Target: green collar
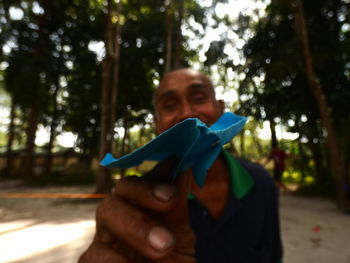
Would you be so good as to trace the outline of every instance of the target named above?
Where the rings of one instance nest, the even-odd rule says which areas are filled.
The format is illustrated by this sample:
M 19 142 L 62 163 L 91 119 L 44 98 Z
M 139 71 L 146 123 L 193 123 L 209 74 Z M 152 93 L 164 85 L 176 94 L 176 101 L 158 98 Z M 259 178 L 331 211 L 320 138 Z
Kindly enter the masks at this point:
M 254 182 L 252 178 L 247 171 L 227 150 L 223 149 L 222 150 L 222 155 L 228 166 L 231 185 L 232 192 L 233 192 L 238 199 L 240 199 L 247 195 L 248 193 L 252 188 L 254 184 Z M 189 200 L 190 199 L 194 198 L 194 196 L 191 192 L 188 196 Z
M 252 178 L 247 171 L 227 150 L 223 149 L 222 150 L 222 154 L 228 166 L 231 184 L 231 189 L 238 199 L 240 199 L 247 195 L 249 191 L 250 191 L 254 184 L 254 182 Z

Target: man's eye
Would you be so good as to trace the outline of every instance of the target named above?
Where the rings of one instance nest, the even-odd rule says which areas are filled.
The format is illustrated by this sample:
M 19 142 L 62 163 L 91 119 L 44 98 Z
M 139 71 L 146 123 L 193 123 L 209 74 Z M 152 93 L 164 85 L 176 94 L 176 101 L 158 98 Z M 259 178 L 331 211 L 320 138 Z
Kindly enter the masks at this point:
M 202 102 L 206 100 L 207 96 L 204 95 L 206 94 L 195 94 L 192 98 L 194 102 Z
M 176 109 L 177 104 L 175 103 L 177 102 L 171 101 L 167 102 L 164 103 L 162 108 L 169 111 Z

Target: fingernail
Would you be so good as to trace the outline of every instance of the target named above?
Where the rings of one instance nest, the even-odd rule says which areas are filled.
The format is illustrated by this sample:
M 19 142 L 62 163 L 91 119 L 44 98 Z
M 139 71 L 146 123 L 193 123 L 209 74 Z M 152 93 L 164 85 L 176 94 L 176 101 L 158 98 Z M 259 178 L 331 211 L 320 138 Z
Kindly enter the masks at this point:
M 162 251 L 166 250 L 174 244 L 174 239 L 173 237 L 168 231 L 161 227 L 160 227 L 157 226 L 152 228 L 148 236 L 148 239 L 152 247 L 157 250 Z
M 161 201 L 166 202 L 170 200 L 174 195 L 176 192 L 177 191 L 175 186 L 168 184 L 161 184 L 157 186 L 156 186 L 153 192 L 154 196 Z

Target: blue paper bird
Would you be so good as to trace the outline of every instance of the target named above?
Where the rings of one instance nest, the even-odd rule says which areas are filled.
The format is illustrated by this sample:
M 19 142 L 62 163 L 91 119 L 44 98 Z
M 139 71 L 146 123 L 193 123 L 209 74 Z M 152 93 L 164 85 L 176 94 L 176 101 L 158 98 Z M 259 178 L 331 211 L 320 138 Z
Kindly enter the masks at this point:
M 228 112 L 222 115 L 214 124 L 209 127 L 197 118 L 189 118 L 177 124 L 161 134 L 147 144 L 120 158 L 115 158 L 108 152 L 100 164 L 109 168 L 126 168 L 140 165 L 144 160 L 161 161 L 171 156 L 175 156 L 180 160 L 173 173 L 173 179 L 181 172 L 185 171 L 192 167 L 196 183 L 203 187 L 208 169 L 217 158 L 224 144 L 228 143 L 232 138 L 240 132 L 246 122 L 247 118 Z

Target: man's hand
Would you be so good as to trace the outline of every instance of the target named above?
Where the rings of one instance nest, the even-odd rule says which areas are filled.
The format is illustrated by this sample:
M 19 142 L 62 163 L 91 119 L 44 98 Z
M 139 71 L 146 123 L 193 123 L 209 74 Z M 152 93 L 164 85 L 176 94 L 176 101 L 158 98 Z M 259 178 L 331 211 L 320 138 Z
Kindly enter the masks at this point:
M 92 244 L 79 260 L 79 263 L 109 263 L 116 262 L 120 263 L 129 262 L 135 263 L 139 262 L 182 263 L 195 263 L 195 251 L 194 246 L 195 238 L 188 221 L 187 195 L 190 187 L 190 173 L 182 173 L 174 184 L 166 183 L 164 177 L 168 178 L 171 169 L 174 165 L 174 160 L 168 160 L 157 167 L 147 177 L 127 177 L 119 181 L 112 196 L 105 199 L 97 209 L 96 220 L 96 233 Z

